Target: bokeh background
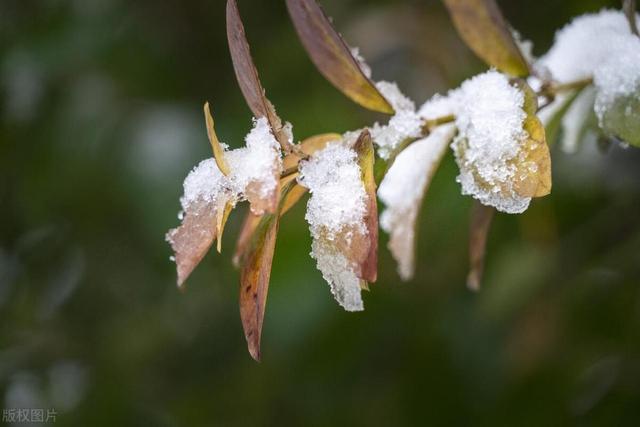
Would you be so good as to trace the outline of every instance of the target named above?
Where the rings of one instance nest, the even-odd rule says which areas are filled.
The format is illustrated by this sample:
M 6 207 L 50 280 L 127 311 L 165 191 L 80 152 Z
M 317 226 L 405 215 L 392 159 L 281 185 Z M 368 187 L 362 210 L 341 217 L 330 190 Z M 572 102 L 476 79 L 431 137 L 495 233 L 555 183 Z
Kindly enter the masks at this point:
M 302 203 L 285 217 L 278 239 L 263 335 L 263 363 L 254 363 L 246 349 L 237 307 L 238 272 L 231 267 L 231 252 L 246 206 L 235 212 L 226 228 L 223 254 L 210 253 L 191 277 L 187 292 L 179 293 L 164 231 L 177 225 L 182 179 L 199 160 L 211 156 L 202 115 L 203 102 L 211 101 L 220 139 L 237 148 L 250 127 L 250 114 L 236 83 L 226 44 L 223 0 L 0 0 L 0 399 L 2 408 L 55 408 L 61 426 L 332 425 L 639 425 L 640 414 L 640 150 L 598 145 L 591 136 L 575 156 L 553 148 L 554 188 L 551 196 L 535 201 L 525 215 L 498 215 L 491 235 L 484 287 L 477 295 L 466 290 L 468 217 L 471 200 L 460 195 L 453 156 L 447 156 L 429 191 L 421 216 L 416 279 L 401 284 L 382 235 L 380 279 L 365 296 L 365 313 L 346 313 L 335 303 L 309 255 L 310 241 Z M 323 5 L 351 44 L 360 47 L 378 79 L 393 79 L 419 103 L 485 68 L 457 37 L 441 3 L 434 0 L 323 0 Z M 283 1 L 240 0 L 239 5 L 263 83 L 283 119 L 293 122 L 296 137 L 358 128 L 381 118 L 348 101 L 316 72 L 296 39 Z M 574 15 L 619 4 L 596 0 L 500 1 L 510 22 L 543 53 L 549 48 L 554 32 Z

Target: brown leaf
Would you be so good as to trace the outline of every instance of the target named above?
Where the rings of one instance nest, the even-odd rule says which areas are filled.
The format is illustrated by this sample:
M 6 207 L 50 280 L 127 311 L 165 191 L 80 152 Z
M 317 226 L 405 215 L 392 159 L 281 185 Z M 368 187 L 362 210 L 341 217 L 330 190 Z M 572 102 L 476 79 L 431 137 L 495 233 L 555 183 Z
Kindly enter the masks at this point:
M 192 204 L 186 212 L 182 223 L 179 227 L 171 230 L 167 233 L 166 238 L 174 251 L 178 277 L 177 282 L 179 288 L 183 289 L 184 283 L 194 269 L 204 257 L 211 246 L 217 235 L 216 231 L 217 211 L 216 204 L 199 201 Z
M 228 176 L 230 172 L 230 169 L 225 159 L 224 154 L 224 150 L 219 141 L 216 134 L 214 126 L 214 121 L 210 111 L 209 104 L 207 101 L 204 105 L 204 112 L 206 124 L 208 138 L 212 147 L 214 158 L 218 167 L 222 173 L 226 176 Z
M 467 285 L 469 289 L 476 291 L 480 289 L 482 279 L 487 239 L 488 235 L 495 212 L 495 208 L 486 206 L 475 200 L 471 211 L 469 248 L 470 262 L 470 271 L 467 277 Z
M 240 281 L 240 314 L 250 354 L 256 361 L 260 361 L 261 356 L 260 345 L 261 335 L 272 263 L 280 216 L 272 214 L 265 214 L 261 219 L 252 236 L 243 264 Z
M 637 25 L 636 16 L 636 4 L 635 0 L 624 0 L 623 4 L 623 8 L 628 21 L 631 32 L 636 35 L 640 36 Z
M 495 0 L 444 0 L 457 30 L 461 37 L 474 52 L 489 65 L 495 67 L 499 70 L 515 76 L 527 76 L 529 72 L 529 66 L 518 46 L 508 24 L 505 20 Z
M 361 170 L 363 183 L 368 197 L 365 221 L 368 233 L 366 245 L 367 249 L 363 258 L 360 263 L 360 278 L 368 282 L 375 282 L 377 278 L 378 227 L 378 216 L 376 192 L 376 185 L 374 175 L 375 152 L 369 131 L 365 129 L 360 135 L 355 144 L 354 148 L 358 155 L 358 162 Z
M 308 190 L 308 189 L 296 183 L 287 194 L 283 197 L 282 208 L 280 214 L 282 216 L 294 206 L 302 197 Z
M 266 117 L 274 135 L 283 149 L 288 149 L 289 141 L 283 129 L 282 123 L 270 101 L 267 99 L 251 55 L 244 28 L 237 5 L 236 0 L 228 0 L 226 9 L 227 37 L 234 69 L 239 85 L 247 103 L 255 117 Z
M 363 72 L 359 64 L 338 32 L 334 29 L 330 20 L 315 0 L 287 0 L 287 5 L 293 24 L 304 47 L 320 72 L 338 89 L 355 102 L 371 110 L 389 114 L 393 114 L 394 110 L 368 77 Z

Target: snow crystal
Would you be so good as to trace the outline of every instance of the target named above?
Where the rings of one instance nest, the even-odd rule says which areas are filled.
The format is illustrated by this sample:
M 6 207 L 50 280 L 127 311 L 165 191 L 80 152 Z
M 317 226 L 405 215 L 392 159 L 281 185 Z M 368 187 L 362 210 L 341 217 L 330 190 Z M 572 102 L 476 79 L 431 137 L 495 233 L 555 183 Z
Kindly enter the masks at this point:
M 618 50 L 625 50 L 626 40 L 638 38 L 631 33 L 627 19 L 621 11 L 603 10 L 595 14 L 587 14 L 576 18 L 570 23 L 556 33 L 554 45 L 539 61 L 537 65 L 547 67 L 554 79 L 560 82 L 567 82 L 592 77 L 597 67 L 618 55 Z
M 378 89 L 395 110 L 395 114 L 385 126 L 375 123 L 371 130 L 372 141 L 378 146 L 378 154 L 384 159 L 388 159 L 392 152 L 405 140 L 409 138 L 418 138 L 421 134 L 422 120 L 415 111 L 415 104 L 408 98 L 403 95 L 395 83 L 381 81 L 375 84 Z
M 254 120 L 254 126 L 245 139 L 246 147 L 233 150 L 225 153 L 225 157 L 230 165 L 231 172 L 229 176 L 230 185 L 235 193 L 250 201 L 253 213 L 261 214 L 269 207 L 277 188 L 279 175 L 282 168 L 282 163 L 279 144 L 271 132 L 267 119 L 263 117 Z
M 445 96 L 438 94 L 435 95 L 422 105 L 418 111 L 418 115 L 425 120 L 431 120 L 451 115 L 455 115 L 458 107 L 457 102 L 458 97 L 457 96 L 459 90 L 452 90 Z
M 364 220 L 366 213 L 366 192 L 361 177 L 361 172 L 355 151 L 339 142 L 333 142 L 314 154 L 310 159 L 300 163 L 299 183 L 309 189 L 311 196 L 307 205 L 306 219 L 309 224 L 313 240 L 311 256 L 316 259 L 318 268 L 329 285 L 336 300 L 348 311 L 362 310 L 363 306 L 360 294 L 360 281 L 357 276 L 357 264 L 348 258 L 357 241 L 367 234 Z
M 180 201 L 184 211 L 187 211 L 190 205 L 198 200 L 215 203 L 220 194 L 227 191 L 227 185 L 226 178 L 220 171 L 213 157 L 200 162 L 188 175 L 183 183 L 184 193 Z M 183 214 L 179 214 L 179 217 Z
M 511 86 L 505 76 L 495 71 L 489 71 L 463 82 L 458 95 L 458 110 L 456 116 L 456 122 L 459 132 L 452 145 L 460 171 L 457 181 L 462 185 L 462 193 L 472 196 L 484 204 L 489 205 L 508 213 L 522 213 L 528 206 L 531 198 L 519 196 L 514 188 L 518 164 L 526 155 L 523 149 L 527 134 L 523 129 L 523 124 L 526 114 L 523 110 L 524 96 L 522 92 Z
M 380 224 L 383 230 L 391 235 L 388 246 L 397 262 L 399 274 L 405 281 L 413 277 L 414 267 L 414 235 L 417 217 L 422 199 L 439 164 L 449 143 L 455 134 L 455 128 L 453 124 L 438 126 L 429 136 L 414 142 L 399 154 L 385 176 L 378 190 L 378 195 L 386 207 L 380 218 Z M 436 103 L 441 100 L 436 98 Z
M 363 218 L 366 212 L 366 193 L 361 178 L 361 172 L 357 162 L 356 152 L 338 142 L 334 142 L 327 145 L 324 149 L 317 152 L 307 161 L 300 162 L 300 175 L 298 179 L 299 183 L 309 189 L 311 194 L 308 204 L 306 218 L 314 235 L 319 235 L 320 230 L 326 230 L 331 238 L 341 231 L 345 226 L 356 226 L 364 228 Z

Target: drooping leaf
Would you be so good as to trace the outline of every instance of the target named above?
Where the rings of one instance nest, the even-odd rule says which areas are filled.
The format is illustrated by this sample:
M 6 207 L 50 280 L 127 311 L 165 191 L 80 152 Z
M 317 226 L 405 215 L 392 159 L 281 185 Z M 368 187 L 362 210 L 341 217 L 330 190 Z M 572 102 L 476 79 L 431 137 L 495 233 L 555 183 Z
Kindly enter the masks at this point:
M 293 24 L 304 47 L 320 72 L 338 89 L 355 102 L 362 106 L 371 110 L 389 114 L 393 114 L 394 110 L 363 71 L 358 61 L 340 35 L 333 27 L 329 19 L 315 0 L 287 0 L 287 5 Z
M 280 194 L 282 195 L 278 209 L 275 214 L 266 214 L 256 218 L 248 217 L 247 233 L 252 232 L 247 239 L 246 247 L 242 252 L 242 265 L 240 283 L 240 314 L 250 354 L 256 361 L 260 361 L 261 356 L 260 343 L 271 270 L 279 223 L 287 196 L 293 187 L 293 182 L 281 187 Z
M 358 163 L 360 167 L 362 175 L 362 179 L 367 195 L 367 212 L 365 218 L 365 222 L 367 230 L 367 244 L 368 248 L 363 259 L 360 261 L 360 278 L 367 282 L 374 282 L 377 280 L 378 238 L 378 215 L 376 193 L 376 184 L 374 174 L 375 152 L 369 131 L 365 129 L 358 138 L 355 144 L 354 148 L 358 156 Z
M 249 352 L 256 361 L 260 361 L 261 355 L 260 347 L 261 335 L 274 251 L 279 222 L 279 216 L 275 214 L 267 214 L 262 216 L 258 225 L 254 231 L 245 255 L 241 272 L 240 283 L 240 313 Z
M 240 88 L 248 105 L 255 117 L 266 117 L 274 135 L 284 150 L 288 148 L 288 138 L 283 128 L 282 122 L 271 102 L 267 99 L 256 68 L 253 61 L 242 21 L 239 12 L 236 0 L 228 0 L 226 10 L 227 37 L 234 69 Z
M 469 289 L 476 291 L 480 289 L 484 267 L 487 238 L 495 212 L 493 207 L 486 206 L 475 200 L 471 212 L 469 235 L 469 243 L 470 271 L 467 277 L 467 285 Z
M 169 231 L 166 236 L 167 241 L 169 242 L 173 250 L 177 269 L 177 283 L 179 288 L 183 289 L 185 281 L 204 257 L 216 238 L 217 207 L 215 203 L 211 202 L 206 202 L 201 200 L 190 205 L 188 210 L 185 211 L 182 224 L 178 227 Z
M 413 277 L 415 268 L 415 241 L 417 233 L 418 216 L 421 205 L 432 179 L 442 160 L 456 131 L 455 125 L 445 124 L 436 128 L 425 138 L 415 141 L 398 154 L 382 180 L 378 191 L 378 195 L 385 206 L 384 210 L 380 218 L 381 227 L 390 235 L 388 246 L 398 265 L 399 276 L 404 280 L 409 280 Z
M 229 216 L 234 207 L 232 203 L 226 201 L 221 203 L 222 206 L 218 206 L 216 214 L 216 228 L 217 250 L 220 254 L 222 250 L 222 238 L 225 226 Z
M 637 25 L 636 18 L 636 4 L 635 0 L 624 0 L 623 4 L 623 8 L 626 16 L 629 23 L 630 30 L 636 35 L 640 36 Z
M 495 67 L 499 70 L 515 76 L 527 76 L 529 72 L 529 66 L 516 42 L 509 26 L 505 20 L 495 0 L 444 0 L 457 30 L 461 37 L 474 52 L 489 65 Z
M 210 111 L 209 103 L 207 101 L 204 105 L 204 112 L 206 124 L 208 138 L 210 142 L 215 160 L 218 167 L 222 173 L 226 176 L 230 174 L 230 169 L 225 159 L 224 154 L 224 150 L 219 141 L 216 134 L 214 125 L 214 121 Z

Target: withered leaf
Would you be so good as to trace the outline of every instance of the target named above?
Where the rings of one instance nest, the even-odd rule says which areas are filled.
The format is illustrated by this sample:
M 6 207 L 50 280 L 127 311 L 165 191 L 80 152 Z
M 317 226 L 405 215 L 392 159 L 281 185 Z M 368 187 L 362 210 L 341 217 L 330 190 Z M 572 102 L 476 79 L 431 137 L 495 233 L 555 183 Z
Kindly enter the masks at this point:
M 177 283 L 179 288 L 183 289 L 184 283 L 194 269 L 204 257 L 211 246 L 217 235 L 217 207 L 215 203 L 201 200 L 192 204 L 185 212 L 182 224 L 178 227 L 169 231 L 166 236 L 167 241 L 169 242 L 175 254 L 175 260 L 177 268 Z
M 457 30 L 461 37 L 474 52 L 489 65 L 495 67 L 499 70 L 515 76 L 527 76 L 529 72 L 529 66 L 516 42 L 508 24 L 505 20 L 495 0 L 444 0 Z
M 470 271 L 467 277 L 467 285 L 469 289 L 476 291 L 480 289 L 484 267 L 487 238 L 495 212 L 493 207 L 486 206 L 475 200 L 471 212 L 469 235 L 469 243 Z
M 260 361 L 261 356 L 260 345 L 261 335 L 274 251 L 279 222 L 279 216 L 274 214 L 267 214 L 262 216 L 252 236 L 244 258 L 240 280 L 240 299 L 239 297 L 241 319 L 250 354 L 256 361 Z
M 257 225 L 252 224 L 255 218 L 247 219 L 252 222 L 246 228 L 253 228 L 251 235 L 248 239 L 248 243 L 242 254 L 242 265 L 240 281 L 240 314 L 250 354 L 257 362 L 261 359 L 260 343 L 271 270 L 280 218 L 284 201 L 293 185 L 289 184 L 281 189 L 282 197 L 277 214 L 267 214 L 257 217 Z
M 224 154 L 224 150 L 219 141 L 216 132 L 215 133 L 214 121 L 210 111 L 209 103 L 207 101 L 204 105 L 204 112 L 207 131 L 208 138 L 210 142 L 215 160 L 218 167 L 222 173 L 226 176 L 228 176 L 230 172 L 230 169 L 225 159 Z
M 365 129 L 358 138 L 355 144 L 354 148 L 358 156 L 358 163 L 360 167 L 362 175 L 362 179 L 367 195 L 367 212 L 365 218 L 365 222 L 367 230 L 367 249 L 363 258 L 360 262 L 360 273 L 359 278 L 369 282 L 375 282 L 377 278 L 378 236 L 378 214 L 376 194 L 376 184 L 374 176 L 374 169 L 375 157 L 374 148 L 369 131 Z
M 272 104 L 266 97 L 265 92 L 260 81 L 259 76 L 251 55 L 243 24 L 240 16 L 236 0 L 227 0 L 226 12 L 227 37 L 234 69 L 240 88 L 248 105 L 255 117 L 266 117 L 274 135 L 283 149 L 288 148 L 288 139 L 286 134 L 283 130 L 283 125 Z
M 334 29 L 330 20 L 315 0 L 287 0 L 287 6 L 294 26 L 305 49 L 320 72 L 338 89 L 355 102 L 362 106 L 371 110 L 393 115 L 394 109 L 365 74 L 351 51 L 338 32 Z
M 636 16 L 636 4 L 635 0 L 624 0 L 623 4 L 623 8 L 626 16 L 629 23 L 630 30 L 636 35 L 640 36 L 637 25 Z
M 261 219 L 262 215 L 257 215 L 248 210 L 243 223 L 236 245 L 235 251 L 232 260 L 235 267 L 239 268 L 242 264 L 243 259 L 252 237 Z

